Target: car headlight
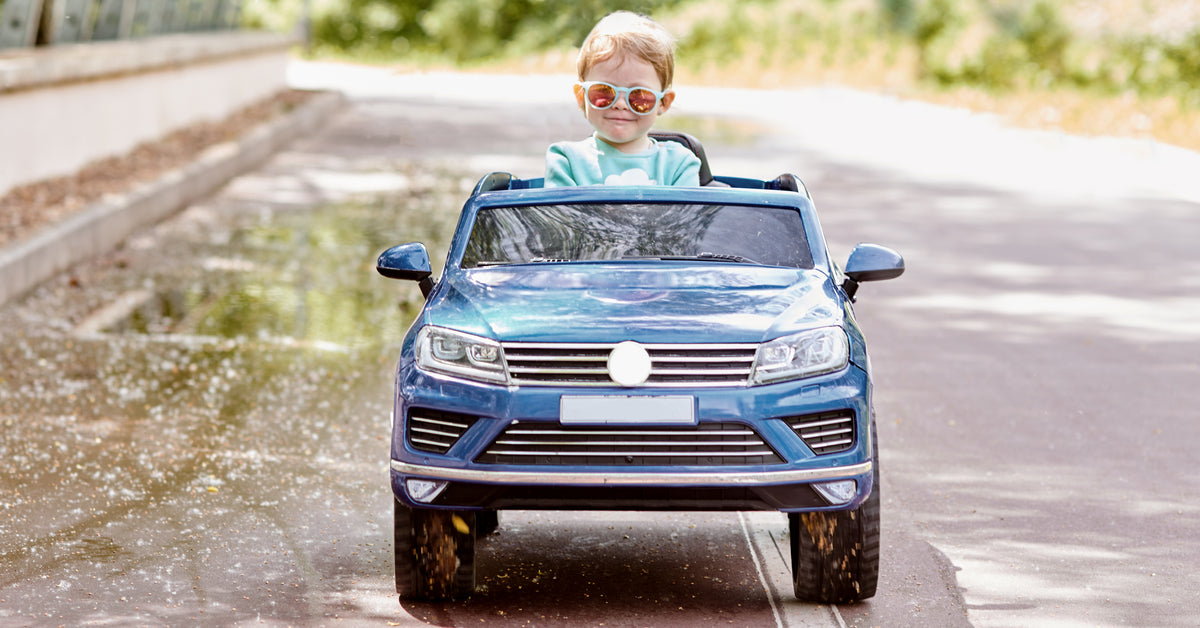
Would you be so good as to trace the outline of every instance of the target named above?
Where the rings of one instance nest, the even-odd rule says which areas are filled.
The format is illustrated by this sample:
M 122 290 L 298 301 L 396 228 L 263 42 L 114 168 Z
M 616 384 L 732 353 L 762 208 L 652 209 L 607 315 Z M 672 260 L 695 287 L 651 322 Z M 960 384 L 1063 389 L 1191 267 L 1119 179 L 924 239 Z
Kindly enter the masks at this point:
M 845 331 L 840 327 L 826 327 L 782 337 L 762 344 L 757 349 L 751 380 L 753 385 L 803 378 L 839 370 L 848 364 L 849 342 Z
M 422 328 L 418 334 L 416 345 L 417 365 L 423 370 L 455 375 L 470 379 L 488 382 L 507 383 L 508 378 L 502 346 L 496 341 L 440 327 L 427 326 Z

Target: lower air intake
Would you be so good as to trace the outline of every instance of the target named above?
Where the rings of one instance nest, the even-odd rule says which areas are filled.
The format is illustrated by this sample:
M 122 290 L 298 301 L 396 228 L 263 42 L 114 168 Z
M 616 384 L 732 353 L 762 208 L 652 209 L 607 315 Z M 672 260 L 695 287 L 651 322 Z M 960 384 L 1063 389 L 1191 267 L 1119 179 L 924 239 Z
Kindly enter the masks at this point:
M 843 411 L 809 416 L 787 418 L 786 422 L 815 454 L 820 455 L 842 452 L 854 447 L 854 416 Z
M 440 454 L 446 453 L 478 419 L 474 416 L 419 408 L 410 408 L 407 419 L 406 434 L 409 445 L 416 450 Z
M 620 466 L 726 466 L 779 464 L 784 461 L 750 426 L 736 423 L 707 423 L 696 426 L 565 426 L 555 423 L 517 422 L 510 425 L 475 461 L 486 464 Z

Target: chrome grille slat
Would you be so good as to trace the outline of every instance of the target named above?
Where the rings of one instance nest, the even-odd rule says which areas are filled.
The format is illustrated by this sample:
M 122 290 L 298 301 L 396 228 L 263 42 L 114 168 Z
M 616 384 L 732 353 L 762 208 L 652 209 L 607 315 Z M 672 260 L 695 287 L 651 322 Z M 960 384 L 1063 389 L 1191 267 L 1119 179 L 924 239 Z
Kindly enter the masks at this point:
M 526 429 L 510 429 L 504 434 L 515 435 L 548 435 L 552 436 L 571 435 L 644 436 L 666 436 L 679 434 L 679 430 L 668 430 L 658 431 L 615 428 L 611 430 L 600 430 L 592 431 L 584 429 L 576 430 L 548 430 Z M 709 434 L 723 436 L 732 436 L 737 435 L 742 436 L 756 434 L 751 430 L 707 430 L 699 429 L 692 434 Z
M 834 451 L 840 451 L 847 448 L 853 443 L 853 439 L 841 439 L 843 440 L 830 441 L 814 446 L 814 449 L 820 449 L 819 453 L 831 453 Z
M 613 387 L 617 385 L 605 375 L 602 381 L 581 381 L 557 379 L 529 379 L 513 378 L 513 384 L 527 386 L 555 386 L 585 388 Z M 731 380 L 718 380 L 705 382 L 689 381 L 668 381 L 656 380 L 652 378 L 644 385 L 662 388 L 724 388 L 746 385 L 745 379 Z
M 749 375 L 749 368 L 742 369 L 736 368 L 689 369 L 675 368 L 666 369 L 662 368 L 653 368 L 651 371 L 651 378 L 655 375 Z
M 841 428 L 843 429 L 838 429 L 815 432 L 806 432 L 804 435 L 805 438 L 812 439 L 822 438 L 832 436 L 837 436 L 851 433 L 851 428 Z
M 449 448 L 452 443 L 422 439 L 413 437 L 410 441 L 415 444 L 422 444 L 445 450 Z
M 658 452 L 636 451 L 598 451 L 594 452 L 576 451 L 557 451 L 553 452 L 538 453 L 541 456 L 573 456 L 577 457 L 590 456 L 623 456 L 660 457 L 674 456 L 703 457 L 723 457 L 728 456 L 729 452 L 708 452 L 698 451 L 678 452 L 662 451 Z M 501 455 L 526 456 L 530 454 L 521 450 L 506 451 L 502 450 L 489 450 L 490 454 Z M 739 452 L 739 456 L 771 456 L 774 452 L 768 449 L 755 451 Z
M 576 368 L 560 367 L 538 367 L 510 366 L 509 369 L 510 374 L 534 373 L 539 374 L 588 374 L 603 375 L 607 376 L 607 368 L 583 367 Z
M 840 416 L 836 418 L 824 420 L 806 420 L 797 422 L 793 427 L 797 425 L 810 429 L 828 426 L 845 424 L 849 419 L 850 417 Z
M 535 355 L 518 353 L 514 356 L 509 354 L 510 358 L 515 357 L 518 359 L 529 361 L 558 362 L 568 363 L 575 362 L 593 362 L 602 357 L 607 357 L 599 354 L 595 355 L 569 355 L 541 354 Z
M 430 424 L 444 426 L 459 429 L 464 429 L 471 424 L 468 422 L 459 422 L 440 420 L 419 415 L 415 412 L 410 416 L 410 420 L 416 421 L 425 424 Z
M 652 361 L 651 375 L 644 386 L 667 387 L 731 387 L 748 385 L 758 344 L 643 344 Z M 510 375 L 516 385 L 584 387 L 613 386 L 614 382 L 608 377 L 607 360 L 616 343 L 519 343 L 502 343 Z
M 736 423 L 720 423 L 668 428 L 661 426 L 632 427 L 627 425 L 608 427 L 603 426 L 565 427 L 558 424 L 548 424 L 543 427 L 535 424 L 514 422 L 490 444 L 475 462 L 486 464 L 626 466 L 651 465 L 758 465 L 783 463 L 782 458 L 749 426 Z
M 409 445 L 417 450 L 441 454 L 447 452 L 479 418 L 471 416 L 419 408 L 410 408 L 406 423 L 406 435 Z
M 580 350 L 603 351 L 607 354 L 617 343 L 549 343 L 527 342 L 508 342 L 503 343 L 506 349 L 513 347 L 520 350 Z M 690 348 L 700 348 L 712 351 L 721 351 L 738 350 L 758 347 L 753 343 L 732 343 L 690 344 L 646 343 L 641 345 L 648 350 L 666 351 L 675 350 L 686 350 Z
M 604 441 L 604 445 L 623 446 L 671 446 L 682 447 L 705 446 L 724 446 L 729 447 L 762 445 L 760 440 L 726 441 L 683 441 Z M 543 445 L 546 441 L 496 440 L 493 444 L 510 446 L 525 445 Z M 597 443 L 586 441 L 553 441 L 556 446 L 592 446 Z
M 451 439 L 455 439 L 462 435 L 460 432 L 446 432 L 424 428 L 418 427 L 414 425 L 411 430 L 412 432 L 430 436 L 443 436 Z
M 842 411 L 804 417 L 794 417 L 787 419 L 788 424 L 812 451 L 818 455 L 842 452 L 854 446 L 854 419 L 852 415 Z

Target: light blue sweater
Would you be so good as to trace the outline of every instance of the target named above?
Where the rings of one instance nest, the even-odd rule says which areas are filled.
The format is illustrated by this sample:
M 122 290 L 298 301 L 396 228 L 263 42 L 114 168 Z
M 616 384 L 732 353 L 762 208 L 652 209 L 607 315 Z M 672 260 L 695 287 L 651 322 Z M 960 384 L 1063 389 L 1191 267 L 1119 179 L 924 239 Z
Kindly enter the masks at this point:
M 671 141 L 659 142 L 650 137 L 652 147 L 643 153 L 626 154 L 594 135 L 581 141 L 554 143 L 547 151 L 546 160 L 545 187 L 597 185 L 662 185 L 699 186 L 700 160 L 684 145 Z

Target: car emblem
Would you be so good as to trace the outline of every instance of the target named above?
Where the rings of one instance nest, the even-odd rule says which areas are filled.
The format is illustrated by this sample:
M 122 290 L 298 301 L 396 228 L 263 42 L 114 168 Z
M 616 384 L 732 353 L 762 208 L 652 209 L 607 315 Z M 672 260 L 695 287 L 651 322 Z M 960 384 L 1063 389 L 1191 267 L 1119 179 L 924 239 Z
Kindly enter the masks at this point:
M 619 385 L 629 387 L 641 385 L 648 379 L 651 373 L 652 365 L 651 358 L 643 346 L 633 341 L 626 341 L 618 344 L 611 352 L 607 362 L 610 378 Z

